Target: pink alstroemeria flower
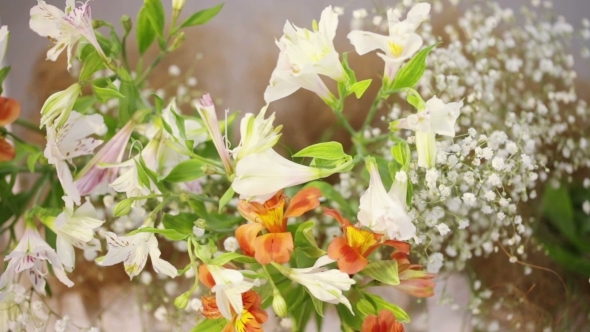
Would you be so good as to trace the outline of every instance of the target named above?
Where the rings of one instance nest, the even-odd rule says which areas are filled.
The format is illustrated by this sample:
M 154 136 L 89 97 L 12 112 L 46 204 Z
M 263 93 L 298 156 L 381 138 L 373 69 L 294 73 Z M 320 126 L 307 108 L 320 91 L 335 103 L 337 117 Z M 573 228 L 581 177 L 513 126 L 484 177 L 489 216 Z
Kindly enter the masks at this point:
M 88 163 L 80 172 L 77 176 L 75 183 L 81 196 L 87 195 L 100 185 L 104 183 L 112 183 L 117 177 L 118 171 L 118 167 L 112 167 L 106 168 L 99 166 L 102 164 L 117 164 L 121 163 L 124 152 L 131 135 L 136 124 L 132 119 L 104 145 L 100 149 Z
M 219 127 L 219 124 L 212 99 L 209 94 L 206 94 L 198 101 L 194 103 L 204 123 L 219 154 L 227 175 L 228 177 L 232 175 L 234 171 L 231 163 L 229 151 L 225 143 Z

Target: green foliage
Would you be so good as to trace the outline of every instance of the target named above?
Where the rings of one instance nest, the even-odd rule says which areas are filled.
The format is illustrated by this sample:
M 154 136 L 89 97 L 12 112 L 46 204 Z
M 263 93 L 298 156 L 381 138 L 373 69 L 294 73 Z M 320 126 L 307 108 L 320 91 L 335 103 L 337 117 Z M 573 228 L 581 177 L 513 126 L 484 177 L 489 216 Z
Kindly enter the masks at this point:
M 120 98 L 126 98 L 125 96 L 121 94 L 113 84 L 109 80 L 109 86 L 107 87 L 101 87 L 94 85 L 93 88 L 94 92 L 100 102 L 105 102 L 111 99 Z
M 222 212 L 221 211 L 229 202 L 233 197 L 235 193 L 232 187 L 230 186 L 220 199 L 219 204 L 218 212 Z
M 172 229 L 182 234 L 189 235 L 193 235 L 193 227 L 195 226 L 195 222 L 198 218 L 197 214 L 189 213 L 180 213 L 176 215 L 164 214 L 162 220 L 163 224 L 166 229 Z
M 392 312 L 395 316 L 398 321 L 405 323 L 410 322 L 409 316 L 404 310 L 399 307 L 395 305 L 390 303 L 377 295 L 371 294 L 367 292 L 362 293 L 363 298 L 367 300 L 374 308 L 374 312 L 379 312 L 383 310 L 388 310 Z
M 400 282 L 398 272 L 398 268 L 397 261 L 393 260 L 383 260 L 379 261 L 375 261 L 368 264 L 361 272 L 362 275 L 365 275 L 385 284 L 392 285 L 398 285 Z
M 322 181 L 314 181 L 307 184 L 302 188 L 314 187 L 320 189 L 322 195 L 330 201 L 338 204 L 340 212 L 343 213 L 344 216 L 351 217 L 356 215 L 355 209 L 350 202 L 345 199 L 332 185 L 326 182 Z
M 408 88 L 413 88 L 418 82 L 424 73 L 426 66 L 426 59 L 428 55 L 438 44 L 434 44 L 421 50 L 408 62 L 398 71 L 393 82 L 390 87 L 387 87 L 388 94 Z
M 11 67 L 9 66 L 5 67 L 0 69 L 0 95 L 2 94 L 3 90 L 2 86 L 5 79 L 10 71 Z
M 141 10 L 145 10 L 145 14 L 147 17 L 151 25 L 155 32 L 160 38 L 163 37 L 164 28 L 165 22 L 165 12 L 161 0 L 144 0 L 144 4 Z
M 208 8 L 197 12 L 192 15 L 180 25 L 180 28 L 185 28 L 193 26 L 205 24 L 213 18 L 220 12 L 224 5 L 224 3 L 210 8 Z
M 176 183 L 187 182 L 197 179 L 205 175 L 202 167 L 208 165 L 199 159 L 190 159 L 184 161 L 180 163 L 171 170 L 169 174 L 160 180 L 164 181 Z
M 140 10 L 137 17 L 136 37 L 139 51 L 142 56 L 153 42 L 156 36 L 156 31 L 151 22 L 149 16 L 148 9 L 144 6 Z
M 82 68 L 79 77 L 79 81 L 82 82 L 89 80 L 95 72 L 99 70 L 104 68 L 104 63 L 101 57 L 91 44 L 84 48 L 90 50 L 89 54 L 82 59 Z
M 220 318 L 218 319 L 205 319 L 192 329 L 191 332 L 221 332 L 228 322 L 225 318 Z
M 309 146 L 305 148 L 293 155 L 293 157 L 308 157 L 321 159 L 328 160 L 338 160 L 349 156 L 345 153 L 341 143 L 331 141 L 333 142 L 328 142 L 320 143 Z
M 133 235 L 139 233 L 150 233 L 159 234 L 165 237 L 170 240 L 175 241 L 179 241 L 183 240 L 187 238 L 187 234 L 182 234 L 177 231 L 173 229 L 160 229 L 152 227 L 143 227 L 129 233 L 128 236 Z
M 121 82 L 120 86 L 119 91 L 121 95 L 126 96 L 123 98 L 119 98 L 119 121 L 121 125 L 123 125 L 128 122 L 131 116 L 137 109 L 137 100 L 139 97 L 139 92 L 134 82 L 129 73 L 123 68 L 119 68 L 118 75 Z
M 296 230 L 294 239 L 295 249 L 302 252 L 307 256 L 311 258 L 317 258 L 325 255 L 325 251 L 321 250 L 318 246 L 312 233 L 315 226 L 315 222 L 311 221 L 307 221 L 300 224 Z

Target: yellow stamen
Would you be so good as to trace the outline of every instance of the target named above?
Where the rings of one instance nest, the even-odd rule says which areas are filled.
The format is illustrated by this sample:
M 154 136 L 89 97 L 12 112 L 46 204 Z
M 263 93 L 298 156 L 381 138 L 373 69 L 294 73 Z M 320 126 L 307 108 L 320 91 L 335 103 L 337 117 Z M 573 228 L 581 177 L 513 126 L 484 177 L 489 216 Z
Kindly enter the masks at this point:
M 391 54 L 395 57 L 399 57 L 403 53 L 404 49 L 400 44 L 389 42 L 389 46 Z

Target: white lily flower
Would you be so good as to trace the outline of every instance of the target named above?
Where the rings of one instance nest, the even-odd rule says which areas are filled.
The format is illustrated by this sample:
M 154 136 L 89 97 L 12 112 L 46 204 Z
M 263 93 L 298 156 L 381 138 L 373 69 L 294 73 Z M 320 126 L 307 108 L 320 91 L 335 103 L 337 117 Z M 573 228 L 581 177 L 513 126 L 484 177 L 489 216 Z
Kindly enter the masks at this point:
M 116 192 L 125 192 L 127 197 L 127 198 L 148 196 L 153 193 L 157 194 L 161 193 L 152 180 L 148 178 L 149 186 L 141 180 L 138 167 L 138 157 L 134 157 L 120 164 L 111 166 L 110 167 L 128 168 L 123 170 L 119 177 L 114 180 L 110 185 Z M 142 206 L 146 202 L 145 198 L 140 200 L 134 200 L 131 206 L 137 208 Z
M 230 309 L 233 308 L 236 313 L 242 313 L 243 309 L 242 294 L 251 289 L 255 284 L 244 277 L 240 271 L 224 268 L 220 266 L 211 265 L 207 265 L 207 268 L 215 281 L 215 286 L 213 286 L 212 290 L 216 295 L 216 302 L 220 312 L 224 317 L 230 320 L 234 317 Z
M 242 158 L 236 166 L 236 176 L 232 184 L 234 191 L 240 194 L 240 198 L 250 198 L 256 196 L 260 197 L 256 200 L 263 202 L 275 194 L 279 190 L 328 176 L 337 172 L 338 168 L 332 169 L 328 169 L 309 167 L 291 161 L 281 156 L 271 148 L 258 153 L 249 154 Z
M 177 276 L 177 269 L 170 263 L 160 258 L 161 253 L 158 247 L 158 241 L 153 233 L 143 232 L 128 236 L 118 236 L 114 233 L 110 232 L 106 232 L 106 238 L 109 249 L 107 255 L 98 263 L 103 266 L 110 266 L 118 263 L 123 262 L 126 273 L 132 278 L 140 273 L 143 269 L 147 261 L 148 253 L 155 272 L 167 275 L 173 278 Z
M 285 276 L 293 281 L 302 285 L 308 289 L 312 296 L 322 301 L 334 304 L 342 303 L 354 314 L 349 301 L 342 293 L 342 291 L 348 291 L 352 285 L 356 283 L 348 274 L 337 269 L 329 269 L 322 267 L 335 261 L 325 256 L 321 256 L 311 268 L 288 268 L 276 263 L 272 263 L 275 268 Z
M 393 9 L 389 9 L 387 13 L 389 25 L 389 35 L 387 36 L 365 31 L 356 30 L 349 32 L 348 37 L 359 55 L 363 55 L 371 51 L 378 49 L 385 53 L 377 53 L 385 62 L 384 79 L 385 86 L 389 85 L 393 80 L 402 63 L 413 56 L 423 46 L 423 40 L 415 31 L 422 21 L 426 20 L 430 11 L 430 4 L 424 3 L 420 3 L 413 6 L 407 16 L 406 20 L 400 21 Z
M 50 164 L 56 165 L 57 174 L 66 195 L 69 196 L 78 206 L 80 203 L 80 194 L 73 180 L 73 177 L 68 165 L 72 158 L 92 154 L 94 149 L 103 142 L 88 136 L 94 134 L 103 134 L 105 126 L 103 118 L 100 114 L 86 115 L 73 111 L 63 126 L 58 128 L 51 126 L 47 126 L 47 145 L 44 154 Z
M 205 94 L 198 102 L 195 102 L 195 106 L 204 122 L 207 129 L 224 166 L 227 175 L 230 176 L 234 172 L 230 157 L 229 150 L 222 135 L 213 102 L 209 94 Z
M 425 103 L 425 109 L 411 115 L 406 118 L 393 122 L 391 127 L 396 128 L 415 130 L 416 134 L 416 145 L 418 153 L 418 166 L 428 168 L 434 167 L 436 159 L 436 149 L 435 134 L 453 137 L 455 136 L 455 123 L 460 114 L 460 110 L 463 105 L 462 101 L 445 104 L 442 100 L 434 96 Z
M 241 140 L 238 146 L 232 150 L 232 154 L 236 162 L 237 162 L 248 154 L 258 153 L 273 147 L 277 143 L 281 136 L 280 132 L 282 125 L 274 129 L 273 124 L 275 117 L 274 113 L 267 119 L 264 118 L 267 107 L 266 106 L 261 109 L 258 115 L 255 116 L 251 113 L 247 113 L 242 120 L 240 126 Z
M 385 234 L 392 240 L 407 240 L 412 238 L 416 233 L 416 228 L 405 211 L 404 205 L 401 204 L 399 199 L 395 200 L 388 194 L 381 180 L 375 160 L 369 157 L 366 161 L 367 166 L 370 176 L 370 182 L 369 187 L 365 193 L 361 196 L 359 210 L 357 217 L 360 224 L 369 228 L 376 233 Z
M 23 236 L 18 244 L 15 248 L 4 260 L 9 262 L 4 272 L 0 278 L 0 301 L 4 298 L 8 289 L 13 283 L 19 273 L 26 271 L 26 274 L 34 288 L 40 294 L 45 295 L 45 275 L 47 274 L 46 261 L 49 261 L 56 277 L 68 287 L 72 287 L 74 283 L 67 277 L 61 262 L 56 252 L 43 240 L 38 232 L 33 225 L 27 225 Z
M 92 26 L 91 11 L 88 1 L 79 7 L 75 7 L 74 1 L 68 1 L 65 13 L 56 7 L 45 3 L 45 1 L 40 0 L 37 5 L 32 8 L 30 12 L 30 16 L 29 27 L 35 32 L 43 37 L 47 37 L 56 44 L 47 53 L 47 59 L 55 61 L 65 48 L 67 48 L 68 62 L 68 71 L 72 65 L 72 48 L 84 37 L 92 44 L 103 59 L 107 59 L 97 40 Z
M 334 47 L 333 43 L 338 23 L 338 16 L 330 6 L 323 10 L 319 24 L 314 21 L 313 31 L 296 27 L 287 20 L 283 30 L 284 34 L 277 43 L 280 52 L 276 68 L 272 74 L 269 85 L 265 91 L 264 98 L 267 103 L 283 98 L 302 88 L 315 92 L 329 105 L 337 101 L 318 75 L 325 75 L 339 82 L 349 80 L 339 60 L 339 56 Z
M 100 250 L 100 242 L 94 236 L 94 230 L 102 225 L 106 221 L 98 219 L 96 210 L 88 200 L 78 208 L 74 210 L 74 205 L 71 198 L 64 196 L 63 198 L 65 205 L 64 211 L 55 218 L 52 229 L 57 233 L 56 247 L 58 256 L 62 262 L 67 271 L 72 271 L 75 264 L 75 255 L 74 246 L 86 251 L 89 250 Z
M 80 93 L 82 88 L 79 83 L 75 83 L 65 90 L 52 94 L 45 102 L 41 110 L 40 128 L 47 126 L 60 127 L 67 120 Z
M 9 37 L 9 32 L 7 26 L 4 26 L 0 27 L 0 65 L 1 65 L 5 55 L 7 49 L 7 45 Z

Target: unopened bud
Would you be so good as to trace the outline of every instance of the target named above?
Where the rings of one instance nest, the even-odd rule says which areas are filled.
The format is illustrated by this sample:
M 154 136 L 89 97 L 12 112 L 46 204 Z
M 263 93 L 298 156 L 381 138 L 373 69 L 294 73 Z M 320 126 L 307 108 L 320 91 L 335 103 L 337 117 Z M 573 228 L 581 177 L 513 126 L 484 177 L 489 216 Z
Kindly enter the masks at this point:
M 203 165 L 201 168 L 201 169 L 204 174 L 213 175 L 218 174 L 218 172 L 216 168 L 210 165 Z
M 181 309 L 185 309 L 187 306 L 189 302 L 192 291 L 187 291 L 179 296 L 174 300 L 174 304 L 177 308 Z
M 126 33 L 129 33 L 132 28 L 132 22 L 129 16 L 127 15 L 123 15 L 121 19 L 121 24 L 125 30 Z
M 287 313 L 287 305 L 284 299 L 276 288 L 273 292 L 273 299 L 272 306 L 274 311 L 278 316 L 282 318 L 286 317 Z
M 93 19 L 92 24 L 93 29 L 97 29 L 103 26 L 107 25 L 107 23 L 105 21 L 101 20 L 94 20 Z
M 172 52 L 179 48 L 184 42 L 186 37 L 184 32 L 181 32 L 177 34 L 172 43 L 172 45 L 168 48 L 168 52 Z
M 172 0 L 172 4 L 173 14 L 175 18 L 179 16 L 178 15 L 183 8 L 186 2 L 186 0 Z

